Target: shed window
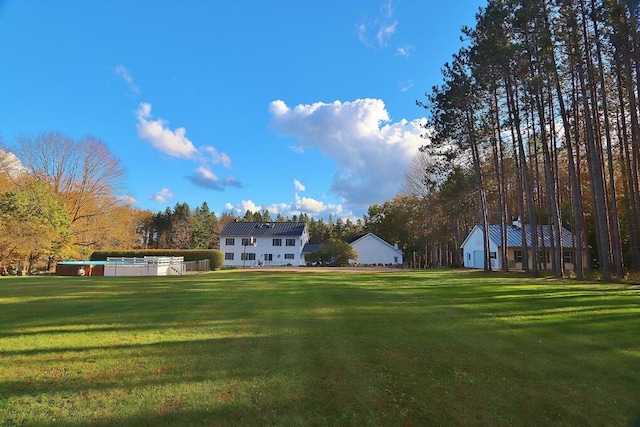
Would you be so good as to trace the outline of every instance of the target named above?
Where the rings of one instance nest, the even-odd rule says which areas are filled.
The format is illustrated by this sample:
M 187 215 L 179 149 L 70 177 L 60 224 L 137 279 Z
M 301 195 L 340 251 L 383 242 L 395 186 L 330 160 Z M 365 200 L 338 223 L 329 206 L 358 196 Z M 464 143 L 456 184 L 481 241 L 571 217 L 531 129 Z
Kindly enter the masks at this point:
M 538 254 L 538 261 L 546 264 L 550 263 L 550 251 L 546 250 L 540 250 Z
M 563 252 L 563 262 L 566 263 L 574 263 L 574 252 L 571 250 L 566 250 L 564 251 Z
M 515 250 L 514 253 L 514 258 L 515 262 L 522 263 L 523 261 L 523 254 L 521 250 Z

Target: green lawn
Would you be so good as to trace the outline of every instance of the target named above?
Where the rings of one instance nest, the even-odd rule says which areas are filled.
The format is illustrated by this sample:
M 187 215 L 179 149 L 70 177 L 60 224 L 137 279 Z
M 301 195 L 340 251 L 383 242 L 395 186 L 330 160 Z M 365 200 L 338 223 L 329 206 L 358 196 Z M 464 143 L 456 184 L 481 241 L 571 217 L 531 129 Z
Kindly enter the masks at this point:
M 235 270 L 200 275 L 144 278 L 56 277 L 0 278 L 0 425 L 54 426 L 263 425 L 427 426 L 432 425 L 635 426 L 640 424 L 640 288 L 636 286 L 537 279 L 463 271 L 328 272 L 262 272 Z

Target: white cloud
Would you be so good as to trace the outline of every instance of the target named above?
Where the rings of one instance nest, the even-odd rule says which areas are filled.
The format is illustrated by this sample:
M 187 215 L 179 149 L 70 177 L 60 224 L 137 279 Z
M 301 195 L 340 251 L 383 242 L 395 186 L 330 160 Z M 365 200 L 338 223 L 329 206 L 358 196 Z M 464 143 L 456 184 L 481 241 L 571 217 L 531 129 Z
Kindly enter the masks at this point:
M 164 153 L 173 157 L 190 159 L 195 157 L 198 151 L 192 142 L 186 136 L 186 129 L 182 127 L 172 130 L 168 127 L 168 123 L 161 119 L 153 120 L 151 113 L 152 104 L 146 103 L 141 103 L 136 113 L 138 121 L 137 126 L 138 136 L 142 139 L 147 141 L 157 149 Z
M 220 180 L 216 174 L 208 168 L 204 166 L 198 167 L 193 175 L 186 177 L 195 184 L 201 187 L 216 189 L 218 189 L 220 185 Z
M 399 90 L 402 92 L 406 92 L 410 90 L 413 86 L 413 81 L 409 80 L 410 81 L 399 81 L 398 84 Z
M 406 46 L 402 47 L 398 47 L 396 50 L 397 54 L 400 56 L 407 57 L 407 58 L 411 56 L 413 54 L 413 50 L 414 50 L 413 46 Z
M 310 198 L 300 197 L 296 194 L 296 198 L 295 203 L 291 204 L 287 203 L 281 203 L 266 205 L 259 205 L 250 200 L 243 200 L 235 205 L 229 203 L 225 204 L 225 210 L 229 211 L 238 216 L 243 216 L 247 211 L 254 212 L 262 212 L 266 209 L 274 219 L 279 214 L 290 218 L 301 213 L 305 213 L 313 217 L 327 217 L 331 214 L 335 219 L 339 218 L 356 220 L 357 219 L 351 211 L 344 209 L 342 205 L 334 204 L 326 204 L 320 201 Z
M 174 195 L 173 193 L 170 189 L 166 188 L 163 188 L 155 194 L 151 196 L 150 195 L 150 199 L 162 204 L 166 203 L 171 199 L 175 196 Z
M 380 25 L 377 31 L 376 36 L 377 41 L 380 46 L 386 46 L 391 38 L 395 33 L 397 28 L 398 22 L 394 20 L 394 22 L 386 24 Z
M 27 171 L 27 170 L 19 159 L 14 153 L 0 149 L 0 173 L 6 173 L 9 177 L 15 178 L 21 175 Z
M 393 2 L 394 1 L 390 0 L 381 5 L 380 10 L 381 13 L 383 17 L 389 18 L 393 17 L 394 10 L 393 7 Z
M 371 42 L 370 40 L 369 33 L 368 24 L 364 22 L 360 22 L 356 27 L 356 32 L 358 36 L 359 41 L 365 45 L 366 46 L 371 46 Z
M 147 141 L 158 150 L 173 157 L 200 161 L 205 163 L 220 164 L 228 168 L 231 166 L 231 158 L 225 153 L 218 152 L 217 148 L 210 146 L 204 146 L 197 148 L 191 140 L 186 137 L 186 130 L 183 126 L 172 131 L 168 126 L 168 121 L 161 119 L 152 119 L 151 111 L 152 107 L 150 103 L 141 103 L 136 111 L 138 136 L 142 139 Z
M 187 179 L 197 186 L 217 191 L 224 191 L 228 187 L 242 188 L 242 184 L 234 179 L 232 178 L 221 179 L 209 168 L 205 166 L 198 167 L 193 175 L 187 176 Z
M 302 212 L 315 216 L 326 216 L 331 215 L 337 218 L 342 217 L 346 218 L 347 217 L 353 218 L 353 214 L 349 211 L 345 210 L 343 206 L 339 204 L 334 204 L 330 203 L 326 204 L 324 202 L 308 197 L 301 197 L 296 193 L 295 211 Z
M 119 200 L 122 202 L 127 205 L 134 205 L 137 201 L 133 196 L 129 195 L 124 195 L 119 198 Z
M 296 201 L 295 205 L 298 210 L 312 214 L 318 214 L 323 212 L 327 209 L 325 205 L 320 201 L 316 200 L 312 198 L 302 197 L 298 197 L 296 194 Z
M 249 200 L 243 200 L 234 206 L 228 202 L 225 206 L 226 209 L 232 211 L 236 214 L 243 214 L 247 211 L 256 212 L 261 212 L 261 208 L 254 203 L 253 201 Z
M 205 146 L 197 148 L 194 144 L 186 135 L 186 129 L 182 127 L 173 130 L 169 128 L 168 123 L 162 119 L 153 119 L 151 112 L 152 105 L 148 103 L 141 103 L 136 111 L 138 136 L 142 139 L 147 141 L 154 147 L 163 153 L 173 157 L 196 161 L 201 164 L 192 175 L 185 177 L 196 186 L 222 192 L 226 187 L 242 187 L 241 183 L 230 177 L 223 179 L 219 178 L 215 172 L 205 165 L 212 164 L 220 164 L 227 168 L 231 167 L 231 159 L 226 153 L 222 153 L 212 146 Z
M 281 214 L 286 217 L 291 214 L 291 205 L 284 203 L 265 205 L 258 205 L 250 200 L 243 200 L 235 205 L 229 203 L 225 204 L 225 209 L 232 212 L 238 216 L 243 216 L 247 211 L 254 212 L 262 212 L 266 209 L 273 218 L 279 214 Z
M 382 4 L 376 17 L 371 19 L 364 19 L 356 25 L 356 33 L 361 43 L 368 47 L 386 47 L 398 28 L 398 21 L 393 18 L 394 14 L 393 1 L 388 1 Z
M 139 87 L 135 83 L 132 77 L 127 69 L 122 65 L 118 65 L 114 68 L 114 72 L 128 85 L 129 89 L 134 95 L 139 95 L 140 91 Z
M 202 153 L 211 159 L 212 163 L 217 164 L 221 164 L 225 167 L 229 168 L 231 165 L 231 160 L 229 156 L 225 153 L 220 153 L 213 147 L 204 147 L 200 149 Z
M 424 130 L 421 126 L 425 123 L 426 119 L 391 121 L 382 99 L 359 99 L 352 102 L 317 103 L 290 108 L 281 100 L 271 102 L 272 124 L 279 134 L 296 137 L 296 149 L 303 150 L 313 147 L 318 148 L 323 155 L 333 159 L 339 168 L 332 181 L 331 190 L 342 198 L 348 206 L 364 208 L 373 203 L 380 203 L 395 196 L 403 186 L 405 174 L 411 162 L 424 142 L 421 136 Z
M 305 186 L 299 181 L 296 179 L 294 179 L 294 186 L 296 191 L 298 191 L 302 192 L 306 190 Z

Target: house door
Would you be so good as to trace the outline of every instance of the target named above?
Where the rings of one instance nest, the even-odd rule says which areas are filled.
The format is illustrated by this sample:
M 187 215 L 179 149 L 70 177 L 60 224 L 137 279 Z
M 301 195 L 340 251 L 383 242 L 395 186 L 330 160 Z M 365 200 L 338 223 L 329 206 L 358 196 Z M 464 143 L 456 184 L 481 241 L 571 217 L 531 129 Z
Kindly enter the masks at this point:
M 482 251 L 474 251 L 473 256 L 473 268 L 477 268 L 484 269 L 484 252 Z
M 497 252 L 490 252 L 490 264 L 492 269 L 497 269 L 498 267 L 498 256 Z

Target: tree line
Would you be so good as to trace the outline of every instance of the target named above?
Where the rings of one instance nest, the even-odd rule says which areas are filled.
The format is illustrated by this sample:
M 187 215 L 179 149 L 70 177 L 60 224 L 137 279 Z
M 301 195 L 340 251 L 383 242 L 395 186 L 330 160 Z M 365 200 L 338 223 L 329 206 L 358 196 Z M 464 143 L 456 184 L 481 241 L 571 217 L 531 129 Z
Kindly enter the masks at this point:
M 489 223 L 501 223 L 504 237 L 511 218 L 518 217 L 532 226 L 533 236 L 523 246 L 525 269 L 538 273 L 540 248 L 536 231 L 541 224 L 551 224 L 553 243 L 551 250 L 554 273 L 560 277 L 564 272 L 560 240 L 561 227 L 566 225 L 575 235 L 577 277 L 597 266 L 605 280 L 623 276 L 628 269 L 638 270 L 640 266 L 640 106 L 640 55 L 639 6 L 637 0 L 490 0 L 476 15 L 475 27 L 463 28 L 464 47 L 442 69 L 443 83 L 434 87 L 418 105 L 428 111 L 429 121 L 426 126 L 423 164 L 410 171 L 411 193 L 431 202 L 432 210 L 442 213 L 444 233 L 434 230 L 431 239 L 440 243 L 450 241 L 460 231 L 456 226 L 470 218 L 451 214 L 463 209 L 472 215 L 472 221 L 483 224 L 486 231 Z M 470 186 L 454 196 L 451 191 L 463 182 Z M 587 265 L 582 264 L 583 252 L 587 253 Z M 527 250 L 531 251 L 532 263 L 528 264 Z M 484 268 L 491 269 L 487 258 Z
M 279 213 L 274 216 L 267 210 L 254 212 L 247 210 L 243 216 L 237 216 L 229 212 L 223 212 L 219 219 L 216 214 L 210 210 L 207 202 L 203 202 L 201 206 L 191 209 L 187 203 L 178 203 L 172 208 L 168 207 L 163 211 L 153 214 L 149 213 L 138 225 L 138 232 L 141 237 L 141 244 L 144 248 L 185 249 L 206 249 L 219 248 L 220 231 L 229 223 L 234 221 L 255 222 L 306 222 L 310 236 L 310 243 L 320 243 L 333 240 L 344 241 L 364 231 L 366 227 L 363 220 L 338 219 L 334 221 L 331 215 L 328 220 L 314 218 L 305 213 L 285 217 Z

